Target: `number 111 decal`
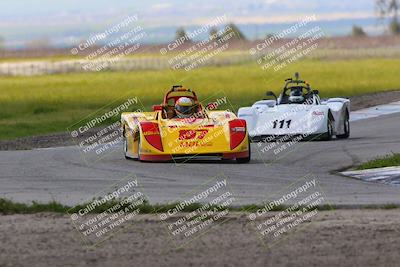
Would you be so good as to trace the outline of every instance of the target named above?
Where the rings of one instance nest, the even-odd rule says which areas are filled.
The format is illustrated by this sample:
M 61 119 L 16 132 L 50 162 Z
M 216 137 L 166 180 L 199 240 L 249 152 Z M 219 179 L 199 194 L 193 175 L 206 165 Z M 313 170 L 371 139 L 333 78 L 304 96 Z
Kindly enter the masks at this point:
M 280 129 L 284 128 L 284 127 L 286 123 L 286 128 L 290 128 L 291 120 L 279 120 L 281 121 L 276 120 L 274 121 L 273 122 L 273 127 L 274 129 L 278 128 L 279 125 L 279 128 L 282 128 Z

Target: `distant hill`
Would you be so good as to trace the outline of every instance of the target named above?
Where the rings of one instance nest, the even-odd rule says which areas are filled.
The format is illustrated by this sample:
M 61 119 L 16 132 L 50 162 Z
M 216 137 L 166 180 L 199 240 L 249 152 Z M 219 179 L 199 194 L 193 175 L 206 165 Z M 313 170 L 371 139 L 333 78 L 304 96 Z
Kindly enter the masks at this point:
M 24 47 L 33 40 L 45 39 L 51 46 L 58 47 L 68 47 L 79 43 L 79 41 L 87 39 L 94 34 L 100 32 L 108 27 L 101 28 L 88 25 L 84 26 L 72 25 L 61 25 L 56 28 L 43 25 L 39 25 L 33 26 L 28 29 L 17 25 L 10 25 L 6 31 L 2 31 L 1 35 L 5 38 L 7 47 L 18 48 Z M 350 35 L 353 24 L 363 27 L 367 34 L 372 35 L 378 35 L 383 33 L 382 26 L 376 18 L 365 18 L 363 19 L 346 19 L 311 22 L 307 28 L 319 25 L 323 30 L 327 37 L 341 36 Z M 292 23 L 267 23 L 263 24 L 237 24 L 240 29 L 249 40 L 260 39 L 264 38 L 269 34 L 278 33 L 294 24 Z M 177 26 L 153 27 L 143 27 L 147 35 L 143 40 L 144 43 L 151 44 L 159 44 L 169 42 L 174 40 L 176 30 Z M 186 27 L 185 28 L 186 31 L 193 31 L 202 26 L 195 25 Z M 206 38 L 208 34 L 201 34 L 196 37 L 197 41 Z M 116 36 L 110 36 L 111 37 L 102 41 L 107 42 Z
M 221 16 L 226 16 L 226 23 L 233 22 L 238 26 L 248 39 L 262 38 L 269 34 L 276 33 L 290 26 L 301 16 L 316 14 L 319 21 L 313 24 L 321 26 L 327 36 L 341 36 L 349 34 L 354 24 L 363 27 L 367 34 L 376 35 L 383 32 L 374 13 L 374 0 L 339 0 L 335 1 L 305 0 L 222 0 L 217 2 L 210 0 L 197 0 L 185 1 L 177 0 L 155 1 L 137 1 L 115 0 L 111 1 L 88 0 L 82 1 L 60 0 L 43 0 L 39 1 L 23 0 L 16 1 L 0 1 L 0 37 L 5 38 L 5 45 L 9 47 L 23 47 L 28 43 L 38 44 L 47 42 L 56 47 L 67 47 L 78 43 L 114 25 L 129 15 L 138 14 L 139 22 L 148 33 L 143 42 L 155 44 L 168 42 L 173 40 L 177 28 L 183 26 L 187 30 L 192 31 L 214 18 Z M 204 39 L 206 35 L 200 35 L 197 39 Z

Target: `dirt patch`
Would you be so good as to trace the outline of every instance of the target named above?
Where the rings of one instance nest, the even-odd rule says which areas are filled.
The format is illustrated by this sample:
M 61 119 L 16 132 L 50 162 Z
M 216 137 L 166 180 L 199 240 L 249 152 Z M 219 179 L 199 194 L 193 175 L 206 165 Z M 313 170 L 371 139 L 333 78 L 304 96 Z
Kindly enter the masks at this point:
M 385 104 L 393 102 L 400 101 L 400 91 L 390 91 L 386 92 L 381 92 L 362 95 L 356 96 L 350 98 L 351 102 L 351 109 L 353 110 L 357 110 L 365 108 L 368 108 L 373 106 Z
M 301 227 L 285 234 L 284 238 L 277 244 L 268 249 L 261 243 L 253 227 L 249 225 L 245 214 L 233 214 L 226 223 L 215 227 L 209 232 L 181 248 L 176 248 L 171 241 L 165 225 L 154 215 L 150 217 L 140 215 L 120 232 L 97 247 L 90 249 L 83 246 L 79 236 L 66 215 L 50 214 L 16 215 L 0 216 L 0 266 L 398 266 L 400 255 L 398 251 L 400 244 L 400 211 L 396 210 L 341 210 L 320 212 L 309 222 L 305 222 Z M 267 215 L 272 217 L 274 213 Z
M 47 135 L 30 137 L 20 138 L 14 140 L 10 140 L 0 141 L 0 150 L 27 150 L 37 148 L 57 147 L 62 146 L 69 146 L 77 144 L 77 142 L 83 141 L 87 138 L 94 134 L 101 131 L 101 128 L 95 128 L 88 131 L 80 137 L 80 141 L 76 138 L 72 138 L 69 133 L 59 133 Z M 357 96 L 351 97 L 351 109 L 356 110 L 397 101 L 400 101 L 400 91 L 389 91 L 387 92 L 381 92 Z
M 8 140 L 0 141 L 0 150 L 28 150 L 38 148 L 58 147 L 67 146 L 77 145 L 81 142 L 93 135 L 95 135 L 103 129 L 101 128 L 92 128 L 76 138 L 72 138 L 71 133 L 67 132 L 61 133 L 57 133 L 46 135 L 20 138 L 13 140 Z

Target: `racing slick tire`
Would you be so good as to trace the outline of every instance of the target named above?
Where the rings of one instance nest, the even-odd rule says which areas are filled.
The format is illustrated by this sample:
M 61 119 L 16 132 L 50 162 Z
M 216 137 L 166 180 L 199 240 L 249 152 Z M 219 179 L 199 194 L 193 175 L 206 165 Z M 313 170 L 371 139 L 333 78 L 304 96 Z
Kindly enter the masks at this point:
M 350 134 L 350 127 L 349 114 L 350 113 L 346 112 L 346 117 L 344 121 L 344 134 L 340 135 L 336 135 L 337 138 L 341 139 L 345 139 L 349 138 Z
M 140 136 L 139 134 L 138 147 L 138 157 L 131 157 L 127 155 L 128 151 L 128 141 L 125 132 L 125 128 L 124 126 L 123 135 L 123 147 L 125 159 L 136 160 L 136 161 L 140 159 L 140 153 L 139 155 L 140 147 Z
M 250 162 L 251 158 L 251 147 L 250 138 L 249 138 L 248 142 L 249 150 L 248 148 L 249 155 L 248 157 L 240 158 L 236 158 L 236 162 L 240 164 L 246 163 Z
M 138 150 L 137 154 L 138 152 L 137 156 L 138 155 L 136 159 L 135 157 L 135 160 L 140 161 L 141 161 L 141 157 L 140 153 L 141 149 L 141 144 L 140 133 L 139 133 L 138 137 L 138 141 L 137 144 L 138 142 L 137 152 Z
M 124 126 L 122 134 L 123 142 L 123 150 L 125 159 L 131 159 L 131 158 L 127 156 L 128 148 L 128 143 L 127 139 L 125 135 L 126 131 L 125 126 Z
M 328 117 L 327 124 L 327 132 L 322 135 L 321 140 L 324 141 L 330 141 L 332 139 L 333 133 L 333 127 L 332 123 L 333 124 L 331 119 L 329 115 Z
M 129 159 L 131 158 L 127 156 L 128 147 L 127 143 L 127 139 L 124 135 L 123 138 L 123 143 L 124 155 L 125 159 Z

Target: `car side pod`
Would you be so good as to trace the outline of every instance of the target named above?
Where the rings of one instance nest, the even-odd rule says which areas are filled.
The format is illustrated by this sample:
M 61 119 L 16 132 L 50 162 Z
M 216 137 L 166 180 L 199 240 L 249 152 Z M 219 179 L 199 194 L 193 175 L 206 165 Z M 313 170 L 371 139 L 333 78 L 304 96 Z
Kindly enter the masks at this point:
M 232 150 L 239 146 L 245 138 L 246 136 L 246 121 L 242 119 L 235 119 L 229 122 L 230 136 L 230 149 Z
M 158 124 L 154 122 L 140 122 L 140 125 L 142 129 L 143 134 L 147 142 L 155 148 L 161 151 L 163 151 L 163 147 L 161 139 L 161 136 Z

